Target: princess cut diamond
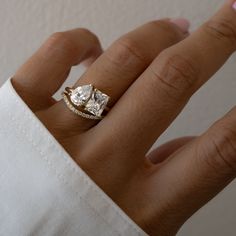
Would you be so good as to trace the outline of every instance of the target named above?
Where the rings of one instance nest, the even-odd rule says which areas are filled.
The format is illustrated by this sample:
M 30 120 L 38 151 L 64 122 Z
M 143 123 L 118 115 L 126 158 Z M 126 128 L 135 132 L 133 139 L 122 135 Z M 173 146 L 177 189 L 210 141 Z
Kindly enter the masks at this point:
M 110 98 L 109 96 L 96 89 L 95 89 L 91 97 L 85 106 L 85 110 L 86 110 L 92 114 L 96 116 L 101 116 Z

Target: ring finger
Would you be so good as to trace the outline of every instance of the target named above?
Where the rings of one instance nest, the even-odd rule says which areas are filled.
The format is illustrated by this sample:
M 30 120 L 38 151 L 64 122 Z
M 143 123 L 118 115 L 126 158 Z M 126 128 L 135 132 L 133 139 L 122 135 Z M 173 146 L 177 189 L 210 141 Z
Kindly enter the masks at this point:
M 116 102 L 132 83 L 149 65 L 153 60 L 161 51 L 186 37 L 188 30 L 188 22 L 182 19 L 179 19 L 174 21 L 166 20 L 153 21 L 144 25 L 120 38 L 103 54 L 99 57 L 78 81 L 75 86 L 87 84 L 92 84 L 92 85 L 111 97 L 108 105 L 111 107 Z M 67 131 L 67 134 L 72 132 L 77 134 L 86 131 L 95 124 L 95 121 L 85 119 L 74 114 L 65 105 L 63 100 L 49 108 L 48 115 L 57 118 L 53 121 L 58 123 L 62 130 L 62 132 Z M 59 116 L 55 115 L 57 114 L 62 114 Z

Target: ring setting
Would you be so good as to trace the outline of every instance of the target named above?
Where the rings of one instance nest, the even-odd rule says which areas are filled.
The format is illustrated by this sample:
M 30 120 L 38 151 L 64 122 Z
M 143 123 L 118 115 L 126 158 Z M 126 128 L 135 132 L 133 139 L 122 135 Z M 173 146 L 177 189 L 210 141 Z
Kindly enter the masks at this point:
M 90 119 L 100 120 L 104 117 L 103 113 L 108 111 L 109 109 L 107 105 L 110 99 L 110 97 L 106 94 L 96 88 L 91 84 L 87 84 L 89 85 L 83 85 L 73 89 L 73 88 L 66 87 L 64 93 L 63 91 L 62 96 L 68 108 L 73 112 L 82 117 Z

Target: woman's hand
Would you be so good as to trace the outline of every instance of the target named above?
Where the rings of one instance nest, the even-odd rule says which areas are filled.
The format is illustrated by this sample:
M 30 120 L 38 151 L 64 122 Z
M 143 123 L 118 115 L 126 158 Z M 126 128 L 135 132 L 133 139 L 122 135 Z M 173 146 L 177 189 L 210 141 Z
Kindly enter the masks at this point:
M 173 141 L 163 146 L 146 156 L 147 152 L 155 141 L 166 129 L 180 112 L 195 91 L 207 81 L 226 61 L 236 49 L 236 11 L 232 8 L 233 0 L 227 2 L 217 14 L 189 37 L 187 31 L 187 21 L 179 20 L 173 23 L 168 19 L 151 22 L 123 36 L 103 53 L 97 38 L 87 30 L 79 29 L 53 34 L 33 56 L 17 71 L 12 81 L 15 88 L 32 110 L 74 159 L 99 186 L 138 224 L 150 235 L 174 235 L 185 221 L 197 210 L 213 197 L 234 179 L 236 171 L 236 109 L 234 109 L 201 136 L 196 138 L 184 138 Z M 111 97 L 110 105 L 112 109 L 102 121 L 97 122 L 77 116 L 68 109 L 63 101 L 55 101 L 52 97 L 65 81 L 72 66 L 85 61 L 92 64 L 74 86 L 90 83 Z

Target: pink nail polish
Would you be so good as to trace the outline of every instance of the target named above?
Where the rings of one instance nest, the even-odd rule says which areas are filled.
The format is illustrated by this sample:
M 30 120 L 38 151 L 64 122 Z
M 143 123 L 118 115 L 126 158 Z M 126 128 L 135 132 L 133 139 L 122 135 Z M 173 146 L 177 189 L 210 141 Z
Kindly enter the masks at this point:
M 236 9 L 236 1 L 235 1 L 232 6 L 235 11 Z
M 187 33 L 190 27 L 190 23 L 187 19 L 181 18 L 177 18 L 179 19 L 171 19 L 170 21 L 180 28 L 180 30 L 181 30 L 185 33 Z

